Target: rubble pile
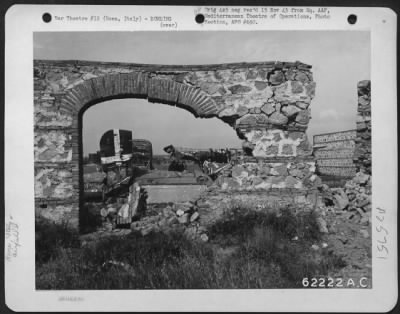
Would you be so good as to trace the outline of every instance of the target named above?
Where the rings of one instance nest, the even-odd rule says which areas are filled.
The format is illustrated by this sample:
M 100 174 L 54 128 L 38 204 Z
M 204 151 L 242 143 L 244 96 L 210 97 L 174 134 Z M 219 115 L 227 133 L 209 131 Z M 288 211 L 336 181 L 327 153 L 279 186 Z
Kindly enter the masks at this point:
M 147 205 L 146 208 L 141 207 L 133 218 L 133 222 L 124 221 L 124 226 L 130 226 L 130 231 L 139 232 L 143 237 L 153 232 L 164 232 L 166 233 L 176 231 L 181 232 L 190 239 L 208 241 L 207 231 L 205 227 L 200 226 L 198 208 L 194 202 L 184 202 L 182 203 L 174 203 L 152 204 Z M 102 225 L 98 230 L 102 232 L 113 232 L 122 227 L 118 218 L 121 211 L 124 211 L 124 207 L 129 206 L 125 198 L 118 198 L 115 202 L 111 202 L 101 209 L 100 213 L 102 217 Z
M 164 206 L 161 210 L 157 210 L 155 213 L 153 208 L 153 214 L 144 216 L 139 220 L 132 222 L 131 227 L 132 231 L 140 232 L 144 236 L 152 232 L 167 232 L 178 231 L 183 232 L 184 235 L 191 239 L 200 239 L 203 241 L 208 241 L 207 231 L 204 227 L 200 226 L 199 219 L 199 213 L 196 206 L 193 202 L 186 202 L 182 203 L 170 204 Z
M 372 192 L 371 188 L 372 178 L 371 176 L 362 172 L 358 172 L 354 178 L 346 182 L 344 188 L 332 188 L 330 189 L 324 184 L 323 198 L 325 204 L 321 207 L 328 208 L 334 206 L 336 214 L 342 213 L 346 213 L 346 216 L 354 222 L 364 225 L 369 225 L 371 217 L 372 200 L 371 198 Z

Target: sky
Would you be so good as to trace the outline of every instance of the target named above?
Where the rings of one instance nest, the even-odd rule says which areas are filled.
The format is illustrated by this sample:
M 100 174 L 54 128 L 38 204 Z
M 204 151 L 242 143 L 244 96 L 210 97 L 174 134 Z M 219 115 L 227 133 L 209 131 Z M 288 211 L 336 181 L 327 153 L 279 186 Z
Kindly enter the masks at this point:
M 316 95 L 311 104 L 311 119 L 307 133 L 310 139 L 316 134 L 355 129 L 357 106 L 357 81 L 370 79 L 370 32 L 350 31 L 237 31 L 188 32 L 184 31 L 160 32 L 151 32 L 46 32 L 34 34 L 34 58 L 52 60 L 80 60 L 164 64 L 210 64 L 238 62 L 285 61 L 300 61 L 311 65 L 316 87 Z M 189 112 L 175 107 L 152 103 L 142 99 L 122 99 L 100 103 L 88 109 L 83 116 L 83 141 L 84 155 L 97 151 L 101 135 L 106 131 L 113 128 L 132 130 L 134 138 L 145 138 L 152 141 L 155 154 L 162 153 L 162 148 L 168 144 L 197 148 L 241 147 L 241 142 L 232 128 L 217 118 L 207 119 L 197 119 Z

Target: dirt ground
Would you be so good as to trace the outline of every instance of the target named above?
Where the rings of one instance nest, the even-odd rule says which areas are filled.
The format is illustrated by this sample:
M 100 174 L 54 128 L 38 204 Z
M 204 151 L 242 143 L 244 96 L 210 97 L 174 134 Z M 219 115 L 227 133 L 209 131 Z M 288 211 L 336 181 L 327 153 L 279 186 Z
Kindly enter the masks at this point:
M 338 278 L 342 278 L 345 285 L 350 279 L 354 279 L 356 289 L 359 284 L 359 280 L 364 277 L 363 284 L 367 284 L 370 289 L 372 286 L 372 258 L 371 254 L 372 248 L 371 229 L 371 225 L 361 225 L 360 223 L 349 218 L 351 214 L 347 212 L 342 212 L 340 215 L 336 215 L 335 225 L 331 233 L 326 236 L 326 241 L 330 250 L 331 250 L 337 255 L 343 258 L 347 265 L 338 272 L 334 274 L 328 274 L 331 276 Z M 349 287 L 352 285 L 350 280 Z

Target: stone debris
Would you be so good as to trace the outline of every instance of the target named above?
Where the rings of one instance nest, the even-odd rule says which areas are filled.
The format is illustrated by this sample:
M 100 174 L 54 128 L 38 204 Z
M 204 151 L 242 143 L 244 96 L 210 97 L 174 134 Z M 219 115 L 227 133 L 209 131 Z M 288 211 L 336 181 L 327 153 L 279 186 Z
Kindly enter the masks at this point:
M 185 213 L 183 210 L 179 209 L 176 211 L 176 215 L 179 217 L 183 216 Z
M 106 218 L 108 214 L 108 210 L 104 208 L 103 207 L 100 211 L 101 216 L 105 218 L 105 216 Z
M 372 169 L 371 164 L 371 83 L 369 80 L 359 81 L 357 88 L 358 88 L 358 101 L 357 118 L 356 122 L 357 126 L 357 132 L 356 145 L 354 155 L 354 161 L 358 168 L 364 172 L 364 173 L 371 174 Z
M 131 275 L 135 275 L 135 272 L 133 268 L 130 264 L 116 261 L 112 260 L 111 260 L 104 262 L 102 265 L 102 269 L 108 269 L 112 267 L 116 268 L 120 268 L 120 269 L 130 273 Z
M 319 250 L 320 247 L 318 245 L 314 244 L 311 246 L 311 250 L 312 249 L 316 251 Z
M 131 223 L 134 218 L 140 217 L 145 210 L 146 204 L 147 194 L 145 190 L 140 188 L 138 184 L 135 183 L 129 187 L 129 192 L 124 192 L 120 194 L 118 198 L 113 197 L 109 197 L 106 201 L 106 207 L 100 208 L 100 215 L 102 218 L 103 223 L 103 227 L 110 229 L 104 225 L 110 224 L 112 225 L 112 229 L 114 229 L 119 225 L 126 225 Z
M 363 229 L 361 229 L 360 232 L 363 236 L 365 238 L 369 238 L 369 234 L 367 230 Z
M 343 188 L 330 188 L 324 184 L 321 189 L 324 206 L 320 207 L 325 209 L 333 206 L 337 215 L 345 215 L 347 218 L 363 225 L 369 225 L 371 218 L 371 211 L 372 207 L 371 203 L 372 199 L 372 177 L 366 173 L 358 172 L 353 179 L 346 182 Z
M 183 224 L 187 224 L 188 223 L 190 218 L 189 216 L 190 215 L 186 213 L 184 214 L 178 218 L 179 223 Z
M 207 242 L 209 239 L 207 235 L 208 234 L 202 234 L 201 233 L 200 238 L 203 242 Z
M 329 230 L 328 230 L 326 221 L 321 217 L 317 217 L 316 219 L 317 225 L 318 223 L 319 231 L 322 233 L 329 233 Z
M 349 200 L 346 194 L 343 190 L 343 189 L 340 188 L 335 190 L 333 196 L 336 207 L 340 210 L 341 210 L 345 209 L 348 205 L 349 204 Z
M 370 175 L 360 172 L 359 171 L 353 179 L 348 181 L 345 185 L 344 191 L 349 199 L 349 205 L 347 206 L 347 210 L 353 213 L 358 217 L 357 220 L 361 223 L 368 224 L 371 216 L 371 211 L 372 207 L 371 203 L 372 199 L 372 178 Z
M 205 227 L 200 225 L 199 221 L 200 215 L 198 211 L 198 206 L 192 203 L 186 202 L 187 203 L 166 204 L 161 208 L 152 208 L 152 205 L 148 205 L 147 211 L 150 212 L 130 224 L 130 229 L 135 232 L 139 232 L 142 236 L 146 236 L 154 232 L 165 232 L 167 233 L 173 230 L 184 233 L 183 234 L 187 237 L 194 240 L 199 239 L 201 235 L 206 235 L 207 231 Z
M 190 218 L 190 222 L 192 222 L 196 221 L 199 217 L 199 213 L 197 212 L 196 212 L 192 214 Z

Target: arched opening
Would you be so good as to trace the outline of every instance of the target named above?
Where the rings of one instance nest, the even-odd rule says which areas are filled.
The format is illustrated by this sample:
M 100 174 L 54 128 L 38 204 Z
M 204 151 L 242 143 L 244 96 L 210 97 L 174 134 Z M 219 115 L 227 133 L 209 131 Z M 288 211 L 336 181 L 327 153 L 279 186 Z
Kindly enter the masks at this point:
M 99 223 L 100 215 L 94 216 L 93 212 L 89 213 L 89 208 L 96 206 L 97 212 L 102 206 L 102 201 L 97 197 L 95 202 L 89 201 L 84 197 L 85 193 L 84 167 L 89 153 L 96 154 L 100 149 L 99 144 L 101 136 L 108 130 L 117 129 L 132 131 L 132 139 L 144 139 L 151 142 L 153 151 L 153 166 L 155 170 L 166 170 L 165 165 L 159 163 L 160 159 L 169 161 L 169 155 L 162 149 L 170 144 L 180 148 L 184 147 L 203 151 L 231 148 L 240 148 L 241 142 L 230 125 L 215 117 L 207 119 L 199 119 L 197 114 L 190 108 L 179 106 L 169 103 L 153 102 L 146 99 L 132 95 L 121 95 L 90 102 L 83 106 L 78 114 L 79 144 L 79 216 L 81 232 L 90 231 Z M 189 166 L 188 171 L 193 169 Z

